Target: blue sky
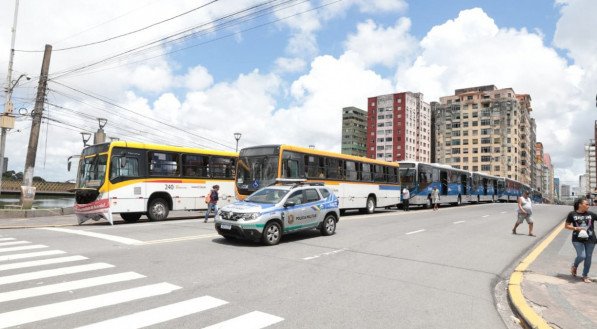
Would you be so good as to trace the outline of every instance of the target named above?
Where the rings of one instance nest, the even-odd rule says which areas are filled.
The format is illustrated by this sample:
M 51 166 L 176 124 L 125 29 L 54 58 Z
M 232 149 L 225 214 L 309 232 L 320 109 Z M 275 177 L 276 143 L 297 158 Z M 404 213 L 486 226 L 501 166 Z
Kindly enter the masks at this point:
M 115 66 L 101 65 L 65 75 L 58 73 L 167 36 L 182 30 L 264 2 L 257 0 L 218 1 L 201 9 L 138 33 L 94 46 L 60 52 L 55 49 L 101 40 L 135 30 L 174 16 L 209 2 L 193 0 L 170 2 L 151 0 L 123 1 L 57 0 L 31 0 L 20 2 L 16 49 L 42 49 L 47 42 L 53 45 L 47 112 L 51 120 L 41 129 L 44 147 L 38 154 L 37 174 L 59 180 L 71 178 L 75 175 L 65 171 L 65 159 L 81 150 L 80 131 L 94 132 L 97 128 L 96 117 L 108 118 L 107 135 L 149 142 L 227 149 L 234 146 L 233 132 L 242 132 L 241 146 L 272 143 L 313 144 L 322 149 L 340 151 L 340 108 L 347 106 L 365 107 L 367 97 L 402 91 L 422 92 L 427 102 L 435 101 L 459 88 L 489 84 L 531 94 L 537 126 L 537 136 L 550 154 L 562 181 L 574 185 L 584 170 L 584 146 L 591 138 L 595 113 L 594 102 L 597 85 L 596 41 L 594 35 L 597 25 L 590 13 L 597 12 L 597 2 L 590 0 L 519 1 L 361 0 L 292 1 L 293 7 L 277 12 L 270 11 L 259 19 L 187 40 L 184 44 L 158 46 L 152 60 L 141 61 L 136 57 L 126 56 Z M 34 79 L 15 88 L 15 106 L 31 110 L 42 54 L 17 51 L 14 78 L 23 72 Z M 30 121 L 27 117 L 18 117 L 17 128 L 8 135 L 9 169 L 22 171 Z M 6 76 L 14 0 L 5 0 L 7 10 L 0 11 L 0 76 Z M 256 28 L 260 23 L 279 21 Z

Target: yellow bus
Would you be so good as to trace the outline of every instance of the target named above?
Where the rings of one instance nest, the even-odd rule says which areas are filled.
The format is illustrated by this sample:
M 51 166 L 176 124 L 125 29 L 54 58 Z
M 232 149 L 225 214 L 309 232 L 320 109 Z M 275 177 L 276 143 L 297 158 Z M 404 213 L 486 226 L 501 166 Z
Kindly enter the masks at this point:
M 84 148 L 79 160 L 79 168 L 76 182 L 74 210 L 80 224 L 89 219 L 97 220 L 106 219 L 113 225 L 112 214 L 119 214 L 126 222 L 137 222 L 143 214 L 151 221 L 166 219 L 171 210 L 203 210 L 207 208 L 205 197 L 213 185 L 220 185 L 220 206 L 234 201 L 234 181 L 238 153 L 123 141 L 114 141 L 109 143 L 99 144 Z
M 260 188 L 275 184 L 279 179 L 290 180 L 294 179 L 321 182 L 331 188 L 338 198 L 341 211 L 352 209 L 359 209 L 364 212 L 373 213 L 376 207 L 386 207 L 401 204 L 400 192 L 399 163 L 389 162 L 289 145 L 266 145 L 245 148 L 240 151 L 237 167 L 236 188 L 237 198 L 242 199 Z

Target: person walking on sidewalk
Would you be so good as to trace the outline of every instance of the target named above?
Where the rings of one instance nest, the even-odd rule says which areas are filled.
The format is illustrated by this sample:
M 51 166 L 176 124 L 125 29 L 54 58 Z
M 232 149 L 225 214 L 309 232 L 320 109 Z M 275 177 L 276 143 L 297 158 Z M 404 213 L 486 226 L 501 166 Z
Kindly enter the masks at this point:
M 409 209 L 409 205 L 410 193 L 407 187 L 404 187 L 402 191 L 402 195 L 403 209 L 404 211 L 408 211 Z
M 528 236 L 535 236 L 532 231 L 533 231 L 533 221 L 531 216 L 532 214 L 532 207 L 531 200 L 529 196 L 529 192 L 525 190 L 522 195 L 518 199 L 518 203 L 517 220 L 512 230 L 512 234 L 517 234 L 516 229 L 525 219 L 529 226 L 529 231 Z
M 592 282 L 588 275 L 591 266 L 592 256 L 597 240 L 595 233 L 595 223 L 597 216 L 595 213 L 588 211 L 589 207 L 589 200 L 582 196 L 574 202 L 574 210 L 568 214 L 565 224 L 565 228 L 572 231 L 572 243 L 575 249 L 577 255 L 571 268 L 571 275 L 577 276 L 577 269 L 580 263 L 584 260 L 584 264 L 582 274 L 582 280 L 586 283 Z
M 219 197 L 218 190 L 219 192 L 219 185 L 214 185 L 208 195 L 206 196 L 207 210 L 206 210 L 204 222 L 208 222 L 208 216 L 213 209 L 214 213 L 214 217 L 216 216 L 218 211 L 217 204 Z
M 434 187 L 431 194 L 431 198 L 433 206 L 433 210 L 436 211 L 438 210 L 439 204 L 439 191 L 437 187 Z

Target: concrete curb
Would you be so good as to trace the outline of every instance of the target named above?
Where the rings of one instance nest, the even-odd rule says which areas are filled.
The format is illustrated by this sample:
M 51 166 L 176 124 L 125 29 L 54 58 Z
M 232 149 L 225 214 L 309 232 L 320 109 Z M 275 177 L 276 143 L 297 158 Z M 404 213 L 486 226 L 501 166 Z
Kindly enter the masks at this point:
M 548 323 L 529 306 L 523 294 L 521 285 L 524 278 L 524 273 L 527 269 L 555 238 L 563 229 L 563 222 L 557 226 L 529 255 L 524 258 L 514 270 L 510 277 L 508 285 L 508 296 L 512 304 L 516 311 L 522 318 L 521 320 L 527 325 L 525 327 L 543 329 L 550 329 L 551 327 Z

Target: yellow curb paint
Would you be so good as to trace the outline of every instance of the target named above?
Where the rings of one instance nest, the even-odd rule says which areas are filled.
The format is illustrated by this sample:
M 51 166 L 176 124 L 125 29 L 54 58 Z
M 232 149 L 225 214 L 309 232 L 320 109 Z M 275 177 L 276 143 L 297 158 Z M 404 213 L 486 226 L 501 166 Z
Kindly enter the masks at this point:
M 529 306 L 522 292 L 521 284 L 524 278 L 524 273 L 527 269 L 563 229 L 563 222 L 550 233 L 548 237 L 541 242 L 529 255 L 522 260 L 511 275 L 508 285 L 508 292 L 511 302 L 518 312 L 524 319 L 527 324 L 532 328 L 545 329 L 551 328 L 548 323 Z

